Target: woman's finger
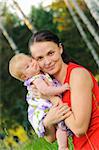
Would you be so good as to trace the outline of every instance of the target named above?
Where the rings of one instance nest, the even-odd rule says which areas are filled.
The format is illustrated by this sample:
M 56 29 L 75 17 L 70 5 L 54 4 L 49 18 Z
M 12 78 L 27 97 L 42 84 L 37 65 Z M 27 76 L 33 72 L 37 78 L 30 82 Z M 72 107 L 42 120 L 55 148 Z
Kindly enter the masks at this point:
M 59 107 L 60 110 L 65 110 L 69 108 L 70 107 L 66 104 L 60 104 Z
M 69 111 L 61 117 L 61 120 L 65 120 L 66 118 L 70 117 L 70 116 L 72 113 L 72 111 Z
M 70 108 L 64 109 L 66 108 L 60 110 L 61 115 L 62 114 L 65 114 L 70 111 Z

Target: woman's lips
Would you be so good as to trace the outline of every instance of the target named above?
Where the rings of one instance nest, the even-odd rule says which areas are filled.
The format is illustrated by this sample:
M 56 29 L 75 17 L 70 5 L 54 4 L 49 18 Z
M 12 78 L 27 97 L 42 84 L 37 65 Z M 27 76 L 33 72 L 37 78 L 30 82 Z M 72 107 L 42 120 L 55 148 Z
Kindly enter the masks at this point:
M 48 70 L 49 71 L 54 69 L 55 67 L 55 65 L 47 67 L 46 66 L 46 70 Z

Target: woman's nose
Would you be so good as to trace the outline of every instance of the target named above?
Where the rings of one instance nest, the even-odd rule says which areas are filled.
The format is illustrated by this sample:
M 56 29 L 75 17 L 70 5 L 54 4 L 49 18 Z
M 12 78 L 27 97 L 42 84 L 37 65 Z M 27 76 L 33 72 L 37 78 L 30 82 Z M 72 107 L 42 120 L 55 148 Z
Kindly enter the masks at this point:
M 51 64 L 51 60 L 47 58 L 46 57 L 44 65 L 45 64 L 47 66 Z

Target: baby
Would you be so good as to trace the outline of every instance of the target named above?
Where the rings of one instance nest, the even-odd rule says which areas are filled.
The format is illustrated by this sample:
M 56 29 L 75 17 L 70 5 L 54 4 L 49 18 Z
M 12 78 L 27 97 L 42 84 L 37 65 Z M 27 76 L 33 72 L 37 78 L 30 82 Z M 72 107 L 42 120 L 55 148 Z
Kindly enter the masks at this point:
M 58 81 L 54 79 L 52 80 L 50 76 L 41 72 L 38 64 L 36 60 L 35 60 L 31 57 L 22 53 L 18 54 L 15 54 L 17 55 L 13 56 L 9 63 L 9 71 L 12 76 L 17 79 L 24 82 L 24 85 L 27 86 L 28 94 L 27 92 L 27 97 L 26 99 L 29 105 L 28 112 L 28 117 L 29 121 L 34 129 L 36 133 L 39 137 L 43 137 L 45 132 L 43 124 L 43 120 L 49 110 L 51 106 L 58 103 L 59 104 L 61 104 L 62 103 L 61 98 L 62 98 L 60 94 L 67 90 L 69 90 L 69 85 L 66 83 L 62 85 L 60 85 Z M 60 150 L 68 150 L 66 140 L 67 142 L 67 135 L 66 131 L 68 132 L 69 129 L 65 126 L 64 121 L 61 121 L 57 126 L 57 130 L 56 135 L 58 143 L 59 149 Z M 39 91 L 41 94 L 41 96 L 39 97 L 34 97 L 33 93 L 32 92 L 32 85 L 36 85 L 35 86 Z

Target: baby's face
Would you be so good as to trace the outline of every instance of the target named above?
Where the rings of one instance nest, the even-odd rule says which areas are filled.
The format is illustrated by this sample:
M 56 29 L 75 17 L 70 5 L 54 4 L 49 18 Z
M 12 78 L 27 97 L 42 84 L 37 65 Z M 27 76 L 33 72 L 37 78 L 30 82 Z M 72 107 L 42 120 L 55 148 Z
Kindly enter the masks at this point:
M 37 75 L 40 71 L 39 65 L 38 65 L 37 61 L 32 58 L 33 57 L 26 56 L 22 61 L 22 69 L 23 73 L 26 77 L 26 79 L 30 78 L 35 75 Z

